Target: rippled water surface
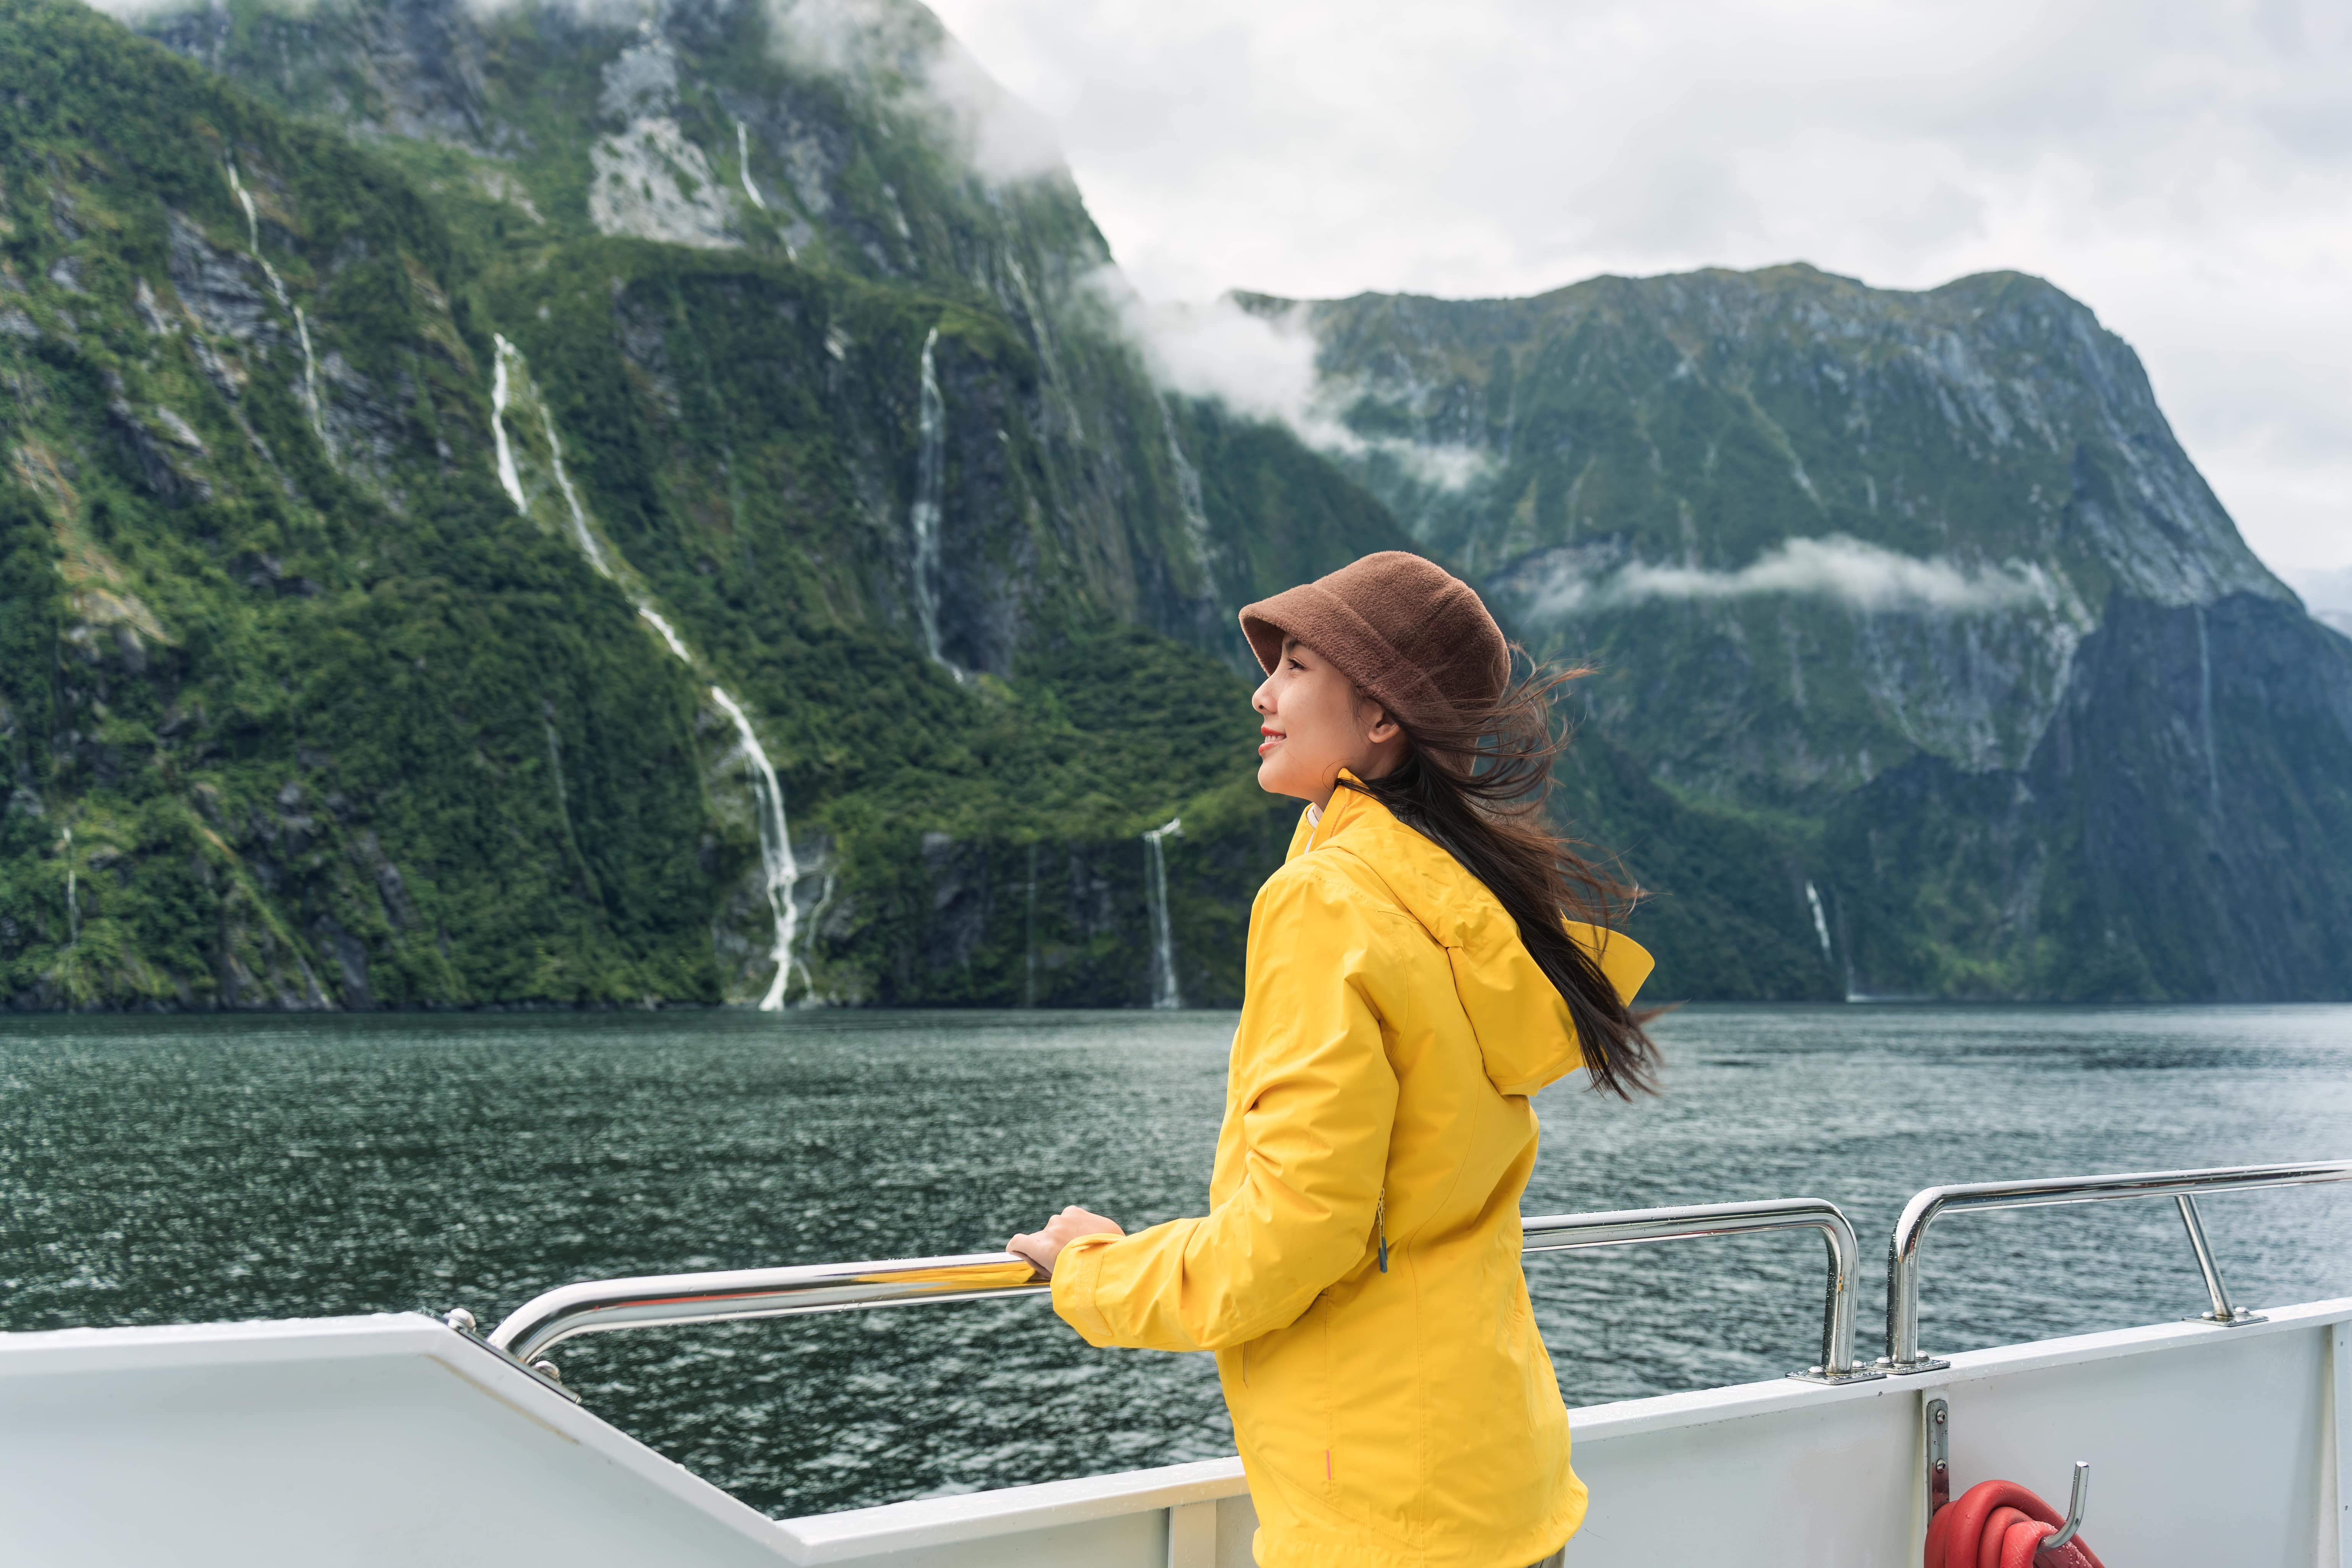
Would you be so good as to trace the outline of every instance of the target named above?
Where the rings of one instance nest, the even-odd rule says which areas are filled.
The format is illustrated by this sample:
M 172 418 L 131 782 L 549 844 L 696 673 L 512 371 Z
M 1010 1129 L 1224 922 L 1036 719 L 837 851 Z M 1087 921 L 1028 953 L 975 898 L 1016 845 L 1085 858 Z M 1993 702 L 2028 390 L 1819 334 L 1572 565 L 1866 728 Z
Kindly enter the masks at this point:
M 586 1277 L 989 1249 L 1066 1201 L 1148 1225 L 1203 1205 L 1233 1016 L 1220 1014 L 710 1015 L 0 1020 L 0 1329 L 470 1309 L 488 1324 L 541 1289 Z M 1562 1086 L 1540 1099 L 1546 1145 L 1526 1205 L 1530 1214 L 1804 1194 L 1844 1205 L 1874 1259 L 1905 1197 L 1937 1182 L 2352 1155 L 2352 1009 L 2058 1010 L 1689 1008 L 1660 1026 L 1673 1059 L 1664 1099 L 1623 1108 Z M 586 1338 L 559 1354 L 592 1409 L 759 1507 L 782 1515 L 1225 1454 L 1231 1440 L 1207 1358 L 1087 1351 L 1035 1299 Z M 1817 1359 L 1822 1247 L 1789 1236 L 1602 1250 L 1530 1260 L 1529 1282 L 1570 1404 L 1771 1376 Z M 1924 1342 L 1941 1352 L 2175 1317 L 2202 1306 L 2201 1289 L 2168 1202 L 1958 1216 L 1939 1224 L 1929 1248 Z M 2235 1294 L 2260 1304 L 2352 1294 L 2352 1188 L 2210 1197 L 2206 1219 Z M 1865 1280 L 1865 1336 L 1880 1310 L 1876 1279 Z

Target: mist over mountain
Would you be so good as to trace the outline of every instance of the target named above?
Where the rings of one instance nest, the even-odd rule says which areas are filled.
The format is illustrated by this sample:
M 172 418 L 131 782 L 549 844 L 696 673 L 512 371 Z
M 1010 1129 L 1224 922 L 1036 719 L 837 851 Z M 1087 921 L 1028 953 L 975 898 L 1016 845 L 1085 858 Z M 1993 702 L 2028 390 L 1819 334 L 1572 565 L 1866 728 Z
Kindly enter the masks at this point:
M 453 0 L 235 1 L 134 14 L 145 39 L 67 0 L 0 0 L 0 994 L 17 1006 L 362 1006 L 738 1001 L 1056 1005 L 1236 1001 L 1247 905 L 1296 814 L 1256 792 L 1237 605 L 1377 549 L 1415 546 L 1475 577 L 1531 649 L 1597 663 L 1562 806 L 1655 896 L 1634 918 L 1672 995 L 2341 996 L 2352 963 L 2326 936 L 2352 911 L 2352 642 L 2319 626 L 2252 558 L 2166 428 L 2131 353 L 2056 289 L 2014 276 L 1891 295 L 1805 268 L 1584 284 L 1529 301 L 1243 301 L 1179 322 L 1127 293 L 1045 126 L 991 85 L 924 9 L 895 0 L 470 5 Z

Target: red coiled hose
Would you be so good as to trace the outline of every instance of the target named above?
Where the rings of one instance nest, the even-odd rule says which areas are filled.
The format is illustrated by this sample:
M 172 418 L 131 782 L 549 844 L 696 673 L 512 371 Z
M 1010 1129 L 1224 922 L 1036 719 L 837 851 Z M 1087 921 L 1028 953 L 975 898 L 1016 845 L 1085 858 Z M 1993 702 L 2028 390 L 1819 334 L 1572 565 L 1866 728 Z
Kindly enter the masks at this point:
M 2063 1516 L 2034 1493 L 2014 1482 L 1994 1480 L 1980 1483 L 1934 1514 L 1926 1541 L 1925 1568 L 2105 1568 L 2080 1536 L 2056 1551 L 2043 1552 L 2040 1543 L 2064 1523 Z

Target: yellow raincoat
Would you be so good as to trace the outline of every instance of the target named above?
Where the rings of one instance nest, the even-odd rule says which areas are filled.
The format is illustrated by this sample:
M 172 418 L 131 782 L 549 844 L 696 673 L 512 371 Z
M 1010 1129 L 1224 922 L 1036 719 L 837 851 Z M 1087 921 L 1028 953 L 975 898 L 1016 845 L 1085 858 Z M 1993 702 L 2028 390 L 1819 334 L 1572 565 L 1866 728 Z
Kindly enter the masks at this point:
M 1261 889 L 1251 915 L 1244 1005 L 1230 1058 L 1227 1104 L 1212 1177 L 1211 1212 L 1121 1237 L 1080 1237 L 1062 1251 L 1052 1285 L 1055 1310 L 1092 1345 L 1214 1352 L 1260 1523 L 1255 1552 L 1262 1568 L 1523 1568 L 1559 1548 L 1582 1521 L 1587 1490 L 1571 1471 L 1566 1411 L 1534 1321 L 1520 1265 L 1520 1197 L 1536 1156 L 1538 1124 L 1528 1097 L 1580 1065 L 1571 1021 L 1498 901 L 1448 855 L 1368 796 L 1341 787 L 1318 823 L 1301 822 L 1286 863 Z M 1624 936 L 1571 925 L 1628 1000 L 1652 968 L 1650 954 Z

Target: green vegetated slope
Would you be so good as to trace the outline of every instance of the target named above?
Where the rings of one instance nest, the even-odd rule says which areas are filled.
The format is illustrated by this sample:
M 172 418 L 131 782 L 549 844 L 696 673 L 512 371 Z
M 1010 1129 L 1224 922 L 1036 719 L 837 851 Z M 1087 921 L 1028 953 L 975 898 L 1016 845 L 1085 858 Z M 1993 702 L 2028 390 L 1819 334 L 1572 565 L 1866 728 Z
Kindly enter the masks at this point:
M 1591 797 L 1677 941 L 1707 942 L 1698 965 L 1722 994 L 1773 994 L 1764 973 L 1796 977 L 1785 939 L 1812 940 L 1814 982 L 1867 994 L 2156 999 L 2341 997 L 2352 994 L 2352 948 L 2334 938 L 2352 917 L 2352 644 L 2317 623 L 2256 560 L 2172 436 L 2134 354 L 2083 306 L 2038 279 L 1995 273 L 1919 293 L 1882 290 L 1799 266 L 1643 279 L 1601 279 L 1532 300 L 1476 302 L 1378 296 L 1299 307 L 1255 299 L 1264 312 L 1301 312 L 1318 339 L 1326 387 L 1369 445 L 1350 465 L 1433 547 L 1463 560 L 1534 647 L 1593 664 L 1587 731 L 1638 760 L 1612 802 Z M 1709 832 L 1737 860 L 1689 852 Z M 1762 973 L 1739 968 L 1733 949 L 1772 958 Z
M 1188 1003 L 1234 1001 L 1248 898 L 1287 839 L 1293 811 L 1255 793 L 1237 605 L 1375 549 L 1412 543 L 1471 573 L 1537 652 L 1595 662 L 1559 801 L 1571 827 L 1651 893 L 1634 928 L 1660 953 L 1659 992 L 1679 995 L 2323 996 L 2352 991 L 2352 958 L 2326 938 L 2352 910 L 2352 645 L 2317 626 L 2253 559 L 2168 432 L 2130 352 L 2055 289 L 2009 274 L 1895 294 L 1801 268 L 1588 283 L 1528 301 L 1364 299 L 1301 308 L 1363 451 L 1333 462 L 1284 430 L 1156 390 L 1107 303 L 1108 252 L 1050 149 L 919 7 L 686 0 L 636 16 L 432 0 L 236 1 L 143 19 L 151 44 L 71 4 L 0 0 L 0 375 L 1 734 L 12 795 L 0 831 L 0 993 L 19 1005 L 402 1005 L 759 999 L 973 1005 L 1140 1005 L 1155 992 L 1150 830 L 1162 826 L 1176 985 Z
M 476 20 L 461 6 L 227 7 L 152 24 L 238 86 L 71 4 L 0 5 L 5 488 L 0 491 L 0 732 L 13 793 L 0 839 L 0 992 L 19 1005 L 336 1005 L 756 999 L 771 991 L 780 909 L 794 934 L 786 994 L 854 1001 L 1113 1005 L 1144 1000 L 1152 983 L 1143 829 L 1182 816 L 1167 844 L 1179 979 L 1190 1001 L 1234 997 L 1246 898 L 1286 839 L 1290 816 L 1246 785 L 1254 738 L 1233 607 L 1402 536 L 1381 506 L 1286 437 L 1157 395 L 1087 287 L 1107 256 L 1064 175 L 982 180 L 924 103 L 905 107 L 888 47 L 803 70 L 756 5 L 681 8 L 659 29 L 586 26 L 561 9 Z M 739 711 L 781 781 L 786 836 L 736 721 Z

